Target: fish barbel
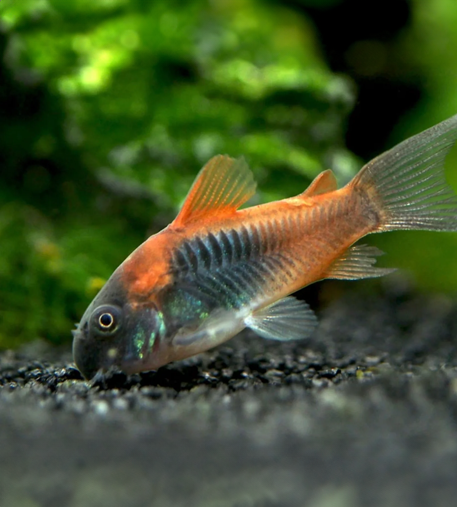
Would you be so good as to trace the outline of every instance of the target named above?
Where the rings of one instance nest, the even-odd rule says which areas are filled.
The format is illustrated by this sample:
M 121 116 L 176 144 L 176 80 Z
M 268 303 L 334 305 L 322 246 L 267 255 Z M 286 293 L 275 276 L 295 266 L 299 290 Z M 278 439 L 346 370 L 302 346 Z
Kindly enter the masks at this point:
M 402 229 L 457 231 L 457 197 L 444 179 L 444 160 L 457 138 L 457 115 L 403 142 L 369 162 L 346 186 L 338 190 L 334 174 L 329 170 L 322 172 L 304 192 L 295 197 L 238 210 L 255 192 L 255 181 L 244 160 L 221 155 L 212 158 L 199 173 L 176 219 L 162 231 L 150 237 L 119 266 L 87 309 L 74 333 L 73 351 L 75 363 L 84 376 L 90 380 L 98 371 L 105 371 L 114 366 L 128 373 L 157 369 L 162 365 L 194 355 L 222 343 L 248 327 L 264 338 L 286 341 L 307 338 L 317 325 L 317 319 L 307 304 L 289 295 L 310 283 L 327 278 L 351 280 L 385 275 L 394 270 L 374 267 L 376 256 L 382 253 L 374 247 L 353 244 L 367 234 Z

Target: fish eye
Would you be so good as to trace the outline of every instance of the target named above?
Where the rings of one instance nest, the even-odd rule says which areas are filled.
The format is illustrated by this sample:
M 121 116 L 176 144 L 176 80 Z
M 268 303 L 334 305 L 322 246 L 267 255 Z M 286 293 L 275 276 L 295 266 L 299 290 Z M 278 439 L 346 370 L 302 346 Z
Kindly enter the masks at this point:
M 122 311 L 120 308 L 113 305 L 102 305 L 94 310 L 91 319 L 92 329 L 98 334 L 108 336 L 112 334 L 118 330 L 122 323 Z
M 110 313 L 105 313 L 101 314 L 98 320 L 101 329 L 110 329 L 111 327 L 114 323 L 114 318 L 112 314 Z

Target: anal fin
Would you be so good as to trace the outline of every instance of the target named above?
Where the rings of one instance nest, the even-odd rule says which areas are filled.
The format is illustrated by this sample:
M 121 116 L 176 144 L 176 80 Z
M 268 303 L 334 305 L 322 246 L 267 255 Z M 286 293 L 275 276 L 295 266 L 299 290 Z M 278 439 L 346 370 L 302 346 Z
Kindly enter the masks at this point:
M 343 255 L 333 262 L 329 269 L 323 278 L 327 278 L 347 280 L 380 277 L 396 271 L 396 268 L 379 268 L 374 266 L 377 257 L 385 253 L 373 246 L 365 245 L 356 245 L 345 251 Z
M 253 313 L 244 320 L 245 324 L 263 338 L 284 341 L 303 339 L 309 337 L 317 326 L 317 318 L 314 313 L 305 302 L 289 296 L 282 299 L 260 310 Z

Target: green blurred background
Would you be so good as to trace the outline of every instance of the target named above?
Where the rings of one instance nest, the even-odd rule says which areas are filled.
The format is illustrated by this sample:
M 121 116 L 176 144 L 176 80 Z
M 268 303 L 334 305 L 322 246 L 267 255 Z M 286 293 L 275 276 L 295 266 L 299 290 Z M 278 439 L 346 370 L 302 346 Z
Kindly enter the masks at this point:
M 39 337 L 56 343 L 70 340 L 69 330 L 115 267 L 150 234 L 165 226 L 174 216 L 198 170 L 211 156 L 220 153 L 246 157 L 259 183 L 258 203 L 299 193 L 319 171 L 331 167 L 343 185 L 366 160 L 408 136 L 457 113 L 457 3 L 453 0 L 287 0 L 72 0 L 0 0 L 0 347 L 14 346 Z M 397 266 L 410 273 L 420 291 L 457 292 L 457 234 L 395 233 L 375 237 L 374 242 L 390 254 L 383 265 Z M 457 189 L 457 154 L 455 148 L 448 159 L 449 179 Z

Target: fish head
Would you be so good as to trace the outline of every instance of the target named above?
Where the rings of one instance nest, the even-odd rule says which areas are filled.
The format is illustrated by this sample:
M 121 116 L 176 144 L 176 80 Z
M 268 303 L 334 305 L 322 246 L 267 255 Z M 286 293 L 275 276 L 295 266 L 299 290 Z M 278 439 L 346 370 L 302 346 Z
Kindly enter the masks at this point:
M 105 372 L 111 369 L 117 369 L 129 374 L 149 369 L 146 363 L 151 363 L 151 358 L 160 347 L 160 342 L 165 330 L 162 313 L 158 309 L 155 303 L 151 301 L 133 301 L 129 298 L 122 282 L 122 277 L 115 272 L 89 306 L 73 334 L 73 356 L 77 367 L 86 379 L 92 379 L 99 371 Z

